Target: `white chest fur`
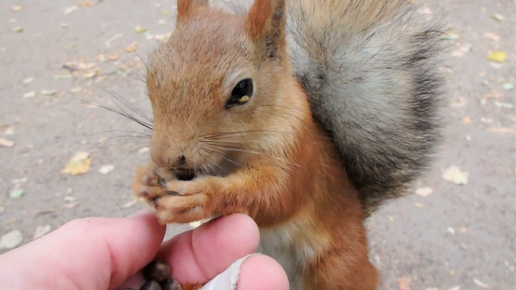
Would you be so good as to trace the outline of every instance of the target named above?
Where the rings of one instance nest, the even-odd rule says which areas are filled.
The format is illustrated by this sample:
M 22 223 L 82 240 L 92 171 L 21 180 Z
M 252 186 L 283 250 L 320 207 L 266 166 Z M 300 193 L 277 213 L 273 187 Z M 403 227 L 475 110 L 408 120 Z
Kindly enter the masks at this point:
M 285 270 L 288 276 L 290 285 L 290 290 L 310 290 L 304 287 L 302 281 L 306 266 L 318 256 L 325 248 L 325 241 L 323 233 L 313 234 L 315 226 L 312 222 L 295 219 L 274 228 L 260 229 L 261 239 L 258 252 L 269 256 L 275 259 Z

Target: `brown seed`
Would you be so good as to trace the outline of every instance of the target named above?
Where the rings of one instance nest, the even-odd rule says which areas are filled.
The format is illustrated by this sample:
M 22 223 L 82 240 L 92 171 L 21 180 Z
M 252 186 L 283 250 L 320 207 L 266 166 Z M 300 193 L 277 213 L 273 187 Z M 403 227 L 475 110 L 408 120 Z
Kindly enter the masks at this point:
M 143 275 L 145 279 L 145 280 L 149 281 L 153 280 L 159 283 L 163 283 L 167 281 L 170 277 L 170 267 L 165 263 L 158 261 L 154 261 L 149 264 L 143 269 Z
M 142 285 L 140 289 L 141 290 L 162 290 L 162 289 L 159 283 L 155 281 L 148 281 Z
M 182 286 L 176 281 L 172 279 L 169 279 L 169 280 L 162 284 L 162 289 L 165 290 L 182 290 Z

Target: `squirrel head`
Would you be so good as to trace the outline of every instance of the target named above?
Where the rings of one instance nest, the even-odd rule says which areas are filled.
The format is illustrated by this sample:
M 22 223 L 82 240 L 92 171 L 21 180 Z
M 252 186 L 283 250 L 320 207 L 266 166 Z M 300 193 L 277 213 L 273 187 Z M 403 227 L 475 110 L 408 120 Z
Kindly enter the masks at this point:
M 246 148 L 253 148 L 253 142 L 259 139 L 261 132 L 266 131 L 281 113 L 280 81 L 291 76 L 286 50 L 285 33 L 285 0 L 256 0 L 246 15 L 237 15 L 229 14 L 216 7 L 209 7 L 208 0 L 178 0 L 177 25 L 168 42 L 163 45 L 152 55 L 147 76 L 147 88 L 153 111 L 154 123 L 150 151 L 153 162 L 160 166 L 175 169 L 194 169 L 218 164 Z

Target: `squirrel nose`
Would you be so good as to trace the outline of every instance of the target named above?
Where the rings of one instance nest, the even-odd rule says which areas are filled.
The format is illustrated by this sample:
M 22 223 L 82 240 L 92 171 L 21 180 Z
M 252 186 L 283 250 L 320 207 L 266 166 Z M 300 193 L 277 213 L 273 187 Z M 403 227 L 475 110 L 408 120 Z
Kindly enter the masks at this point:
M 175 167 L 180 167 L 185 165 L 186 163 L 186 158 L 182 153 L 180 156 L 176 157 L 172 156 L 168 156 L 165 154 L 151 154 L 151 158 L 154 163 L 159 166 L 170 168 Z
M 175 163 L 176 163 L 177 166 L 180 166 L 185 164 L 186 163 L 186 159 L 184 155 L 180 155 L 177 159 Z

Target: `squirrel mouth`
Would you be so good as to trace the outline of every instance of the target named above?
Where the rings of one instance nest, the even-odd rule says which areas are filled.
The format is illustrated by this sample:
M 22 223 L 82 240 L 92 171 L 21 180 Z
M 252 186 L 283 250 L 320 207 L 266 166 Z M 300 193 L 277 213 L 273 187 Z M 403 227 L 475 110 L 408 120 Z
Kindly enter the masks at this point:
M 174 174 L 179 180 L 184 181 L 190 181 L 195 178 L 197 174 L 196 170 L 192 169 L 184 168 L 180 168 L 178 169 L 174 169 L 173 172 Z

